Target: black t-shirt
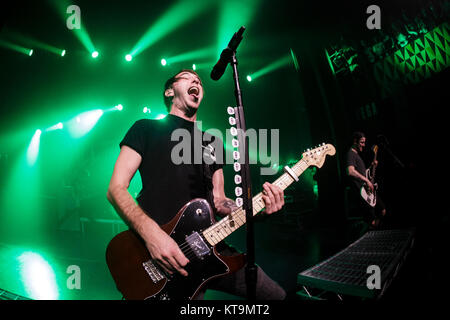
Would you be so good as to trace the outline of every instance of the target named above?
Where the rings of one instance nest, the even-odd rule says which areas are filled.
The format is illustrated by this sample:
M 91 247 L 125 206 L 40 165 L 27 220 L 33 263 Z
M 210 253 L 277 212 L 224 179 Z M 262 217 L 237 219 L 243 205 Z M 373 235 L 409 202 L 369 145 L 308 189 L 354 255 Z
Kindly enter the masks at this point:
M 351 148 L 347 153 L 346 169 L 350 166 L 354 166 L 354 167 L 361 175 L 365 176 L 366 174 L 366 167 L 364 162 L 358 153 L 353 151 Z M 364 182 L 361 180 L 355 177 L 350 176 L 349 178 L 352 182 L 353 180 L 353 185 L 357 187 L 359 189 L 363 186 Z
M 212 207 L 212 176 L 215 171 L 223 167 L 222 156 L 214 158 L 218 153 L 219 145 L 223 156 L 223 142 L 214 136 L 206 134 L 198 129 L 196 124 L 179 117 L 169 114 L 165 119 L 159 120 L 144 119 L 136 121 L 126 134 L 119 147 L 126 145 L 141 155 L 142 159 L 139 169 L 142 181 L 142 189 L 137 198 L 137 202 L 146 213 L 160 225 L 165 224 L 171 220 L 186 203 L 195 198 L 203 198 L 208 200 Z M 211 147 L 215 148 L 211 154 Z

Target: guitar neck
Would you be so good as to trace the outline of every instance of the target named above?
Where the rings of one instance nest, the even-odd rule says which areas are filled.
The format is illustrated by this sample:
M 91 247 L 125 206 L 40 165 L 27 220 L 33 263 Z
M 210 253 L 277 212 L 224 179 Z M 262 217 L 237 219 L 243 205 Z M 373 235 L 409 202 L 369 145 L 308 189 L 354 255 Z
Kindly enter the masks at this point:
M 372 169 L 372 173 L 371 178 L 373 184 L 375 178 L 376 166 L 374 165 Z M 375 153 L 374 158 L 374 164 L 377 159 L 377 153 Z
M 241 207 L 219 221 L 204 231 L 203 232 L 204 237 L 211 245 L 215 245 L 226 238 L 228 236 L 246 223 L 246 217 L 245 210 Z M 285 173 L 272 183 L 284 190 L 296 180 L 287 173 Z M 261 192 L 252 198 L 253 210 L 253 216 L 254 216 L 265 208 L 265 204 Z M 308 160 L 304 160 L 302 159 L 294 165 L 291 169 L 298 178 L 309 166 Z

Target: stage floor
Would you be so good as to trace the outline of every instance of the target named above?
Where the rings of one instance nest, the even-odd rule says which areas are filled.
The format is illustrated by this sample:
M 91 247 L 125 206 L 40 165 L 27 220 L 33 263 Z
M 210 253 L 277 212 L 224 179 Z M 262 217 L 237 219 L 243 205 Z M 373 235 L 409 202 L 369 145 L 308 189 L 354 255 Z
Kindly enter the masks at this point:
M 105 249 L 114 232 L 109 225 L 93 224 L 87 226 L 84 233 L 77 231 L 57 231 L 45 241 L 22 242 L 15 239 L 0 239 L 0 288 L 21 296 L 32 299 L 69 300 L 121 300 L 121 295 L 116 289 L 105 262 Z M 300 299 L 296 293 L 299 289 L 296 282 L 298 274 L 335 254 L 357 239 L 364 231 L 360 225 L 348 222 L 342 224 L 323 226 L 315 220 L 311 223 L 297 214 L 284 215 L 268 217 L 255 222 L 255 232 L 256 260 L 258 265 L 287 291 L 290 299 Z M 414 297 L 418 299 L 429 287 L 433 280 L 434 271 L 427 267 L 427 262 L 432 260 L 430 247 L 428 241 L 419 229 L 414 249 L 408 257 L 399 274 L 384 295 L 382 299 L 393 299 Z M 231 235 L 228 242 L 241 250 L 245 250 L 245 227 Z M 210 300 L 229 300 L 242 298 L 226 294 L 218 291 L 208 290 L 204 298 Z M 79 288 L 74 283 L 70 266 L 79 267 L 80 275 Z

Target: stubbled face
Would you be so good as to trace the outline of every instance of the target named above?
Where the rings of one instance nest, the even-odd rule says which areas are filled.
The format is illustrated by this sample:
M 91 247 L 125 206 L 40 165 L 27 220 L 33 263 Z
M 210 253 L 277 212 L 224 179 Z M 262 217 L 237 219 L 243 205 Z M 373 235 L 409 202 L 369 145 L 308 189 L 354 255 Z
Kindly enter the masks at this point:
M 183 110 L 185 108 L 190 109 L 197 109 L 199 106 L 203 98 L 203 89 L 201 81 L 198 76 L 192 73 L 188 72 L 182 72 L 176 76 L 176 81 L 172 84 L 172 88 L 166 90 L 165 95 L 168 96 L 173 96 L 172 102 L 173 106 Z
M 366 142 L 366 138 L 364 137 L 363 137 L 360 139 L 354 144 L 356 150 L 360 152 L 362 152 L 365 146 Z

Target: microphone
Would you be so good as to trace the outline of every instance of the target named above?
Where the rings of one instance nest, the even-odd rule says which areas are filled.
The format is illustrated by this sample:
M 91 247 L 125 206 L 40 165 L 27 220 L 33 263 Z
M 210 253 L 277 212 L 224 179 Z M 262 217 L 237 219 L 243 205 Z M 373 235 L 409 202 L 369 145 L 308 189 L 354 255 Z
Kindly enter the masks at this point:
M 240 43 L 243 38 L 242 34 L 246 30 L 243 25 L 239 30 L 239 31 L 234 34 L 228 45 L 222 52 L 220 56 L 219 60 L 213 68 L 211 72 L 211 78 L 216 81 L 219 80 L 224 73 L 226 68 L 228 64 L 231 60 L 233 54 L 236 50 Z

